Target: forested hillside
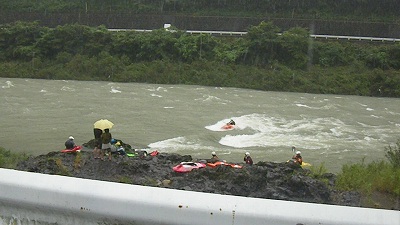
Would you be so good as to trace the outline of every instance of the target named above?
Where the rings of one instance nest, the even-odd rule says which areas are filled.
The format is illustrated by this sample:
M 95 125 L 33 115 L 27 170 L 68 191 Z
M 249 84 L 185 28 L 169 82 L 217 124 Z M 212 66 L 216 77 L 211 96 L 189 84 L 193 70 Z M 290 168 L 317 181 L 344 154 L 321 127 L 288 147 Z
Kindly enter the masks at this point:
M 319 41 L 310 39 L 310 33 L 400 38 L 400 5 L 397 0 L 378 1 L 374 0 L 184 0 L 37 0 L 2 0 L 0 6 L 0 77 L 23 77 L 49 79 L 104 80 L 124 82 L 139 82 L 240 87 L 264 90 L 394 97 L 400 97 L 400 45 L 396 43 L 384 43 L 340 41 Z M 189 29 L 212 30 L 249 31 L 246 36 L 234 38 L 205 35 L 190 35 L 184 31 Z M 108 28 L 152 29 L 152 32 L 109 32 Z M 165 22 L 173 24 L 173 32 L 161 28 Z
M 191 84 L 248 88 L 269 91 L 285 91 L 395 97 L 400 97 L 400 45 L 395 43 L 376 43 L 328 41 L 318 41 L 310 38 L 309 32 L 305 29 L 296 27 L 279 34 L 280 28 L 269 22 L 263 22 L 248 29 L 248 34 L 242 37 L 217 37 L 209 35 L 192 35 L 178 29 L 167 30 L 159 29 L 148 32 L 129 31 L 125 32 L 111 32 L 103 26 L 95 27 L 73 24 L 48 28 L 35 23 L 17 23 L 0 25 L 0 50 L 0 76 L 7 77 L 54 79 L 98 80 L 126 82 L 141 82 L 175 84 Z

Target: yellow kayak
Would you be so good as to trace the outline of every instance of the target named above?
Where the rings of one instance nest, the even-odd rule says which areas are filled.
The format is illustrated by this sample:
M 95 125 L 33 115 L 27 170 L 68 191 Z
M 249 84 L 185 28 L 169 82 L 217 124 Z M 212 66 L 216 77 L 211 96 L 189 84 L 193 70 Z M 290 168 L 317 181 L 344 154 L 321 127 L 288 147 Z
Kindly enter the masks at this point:
M 303 168 L 307 168 L 313 166 L 311 164 L 306 162 L 302 162 L 301 168 L 302 167 Z M 294 162 L 291 160 L 286 161 L 289 163 L 290 162 Z

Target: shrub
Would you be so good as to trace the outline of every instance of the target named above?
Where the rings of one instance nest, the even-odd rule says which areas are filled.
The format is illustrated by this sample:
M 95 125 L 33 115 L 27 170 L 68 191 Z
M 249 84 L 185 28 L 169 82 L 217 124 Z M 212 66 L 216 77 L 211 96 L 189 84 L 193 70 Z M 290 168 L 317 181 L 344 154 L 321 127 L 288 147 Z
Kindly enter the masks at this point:
M 386 147 L 385 148 L 385 155 L 386 157 L 393 166 L 397 168 L 400 168 L 400 139 L 398 139 L 396 143 L 393 147 L 390 145 Z
M 335 185 L 336 185 L 337 189 L 349 191 L 350 190 L 356 190 L 368 195 L 369 195 L 376 191 L 393 194 L 399 196 L 400 194 L 400 168 L 395 168 L 390 164 L 384 161 L 376 162 L 365 164 L 363 159 L 363 162 L 350 165 L 345 165 L 342 167 L 342 171 L 338 174 Z

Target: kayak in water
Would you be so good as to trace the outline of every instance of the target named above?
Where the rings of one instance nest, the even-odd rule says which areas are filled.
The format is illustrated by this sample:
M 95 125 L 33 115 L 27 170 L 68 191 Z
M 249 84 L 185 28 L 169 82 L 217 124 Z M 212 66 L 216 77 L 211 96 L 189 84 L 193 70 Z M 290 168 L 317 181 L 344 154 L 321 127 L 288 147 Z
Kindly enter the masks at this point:
M 236 122 L 231 119 L 230 121 L 223 126 L 222 125 L 221 129 L 226 130 L 231 130 L 235 128 Z
M 226 130 L 233 130 L 235 127 L 235 125 L 227 124 L 223 126 L 222 125 L 221 129 Z
M 186 172 L 190 172 L 194 169 L 205 168 L 206 166 L 207 165 L 203 163 L 191 162 L 181 162 L 181 163 L 173 167 L 173 170 L 176 172 L 184 173 Z
M 66 149 L 60 151 L 63 153 L 69 153 L 80 152 L 82 148 L 82 146 L 76 146 L 72 149 Z

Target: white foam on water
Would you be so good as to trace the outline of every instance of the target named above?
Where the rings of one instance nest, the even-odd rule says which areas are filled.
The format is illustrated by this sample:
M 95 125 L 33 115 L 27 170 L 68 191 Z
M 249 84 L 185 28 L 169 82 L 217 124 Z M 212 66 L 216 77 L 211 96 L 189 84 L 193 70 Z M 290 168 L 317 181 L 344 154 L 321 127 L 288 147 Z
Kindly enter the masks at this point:
M 214 149 L 213 147 L 209 146 L 209 147 L 201 145 L 201 144 L 197 142 L 191 141 L 187 138 L 183 137 L 176 137 L 174 138 L 168 139 L 161 141 L 156 142 L 149 144 L 149 147 L 155 149 L 160 149 L 161 151 L 168 152 L 172 152 L 182 150 L 187 150 L 210 149 L 210 150 Z
M 151 88 L 145 89 L 152 92 L 168 92 L 168 90 L 164 87 L 155 87 Z
M 75 91 L 75 89 L 67 86 L 63 86 L 61 89 L 62 91 L 73 92 Z
M 162 87 L 158 87 L 157 86 L 156 91 L 160 91 L 167 92 L 168 90 L 166 88 Z
M 369 134 L 373 131 L 374 133 L 377 127 L 364 125 L 366 129 L 364 135 L 360 135 L 352 125 L 348 125 L 338 119 L 329 117 L 325 118 L 308 118 L 304 117 L 296 120 L 287 120 L 286 118 L 274 117 L 270 117 L 265 114 L 250 114 L 232 118 L 236 123 L 237 129 L 230 131 L 218 141 L 220 144 L 226 146 L 235 148 L 268 147 L 290 146 L 294 145 L 309 149 L 321 149 L 330 148 L 331 143 L 340 140 L 344 140 L 342 144 L 359 143 L 369 141 L 377 141 L 376 133 Z M 214 131 L 222 131 L 221 127 L 231 118 L 226 118 L 204 128 Z
M 2 88 L 9 88 L 14 87 L 14 84 L 10 81 L 6 81 L 5 84 L 7 85 L 3 85 Z
M 110 93 L 121 93 L 121 91 L 116 88 L 112 87 L 110 91 Z
M 163 96 L 152 93 L 151 96 L 153 97 L 157 97 L 162 98 Z
M 229 100 L 224 100 L 220 98 L 215 96 L 209 95 L 204 94 L 201 98 L 197 98 L 194 100 L 204 102 L 210 102 L 219 103 L 225 105 L 231 103 Z
M 301 104 L 297 103 L 299 104 L 295 104 L 296 106 L 301 107 L 310 108 L 314 108 L 303 104 Z

